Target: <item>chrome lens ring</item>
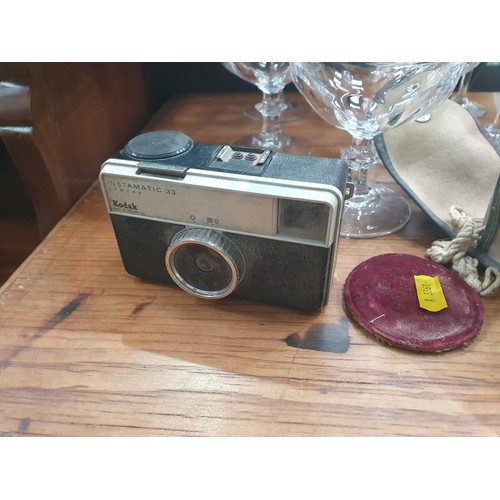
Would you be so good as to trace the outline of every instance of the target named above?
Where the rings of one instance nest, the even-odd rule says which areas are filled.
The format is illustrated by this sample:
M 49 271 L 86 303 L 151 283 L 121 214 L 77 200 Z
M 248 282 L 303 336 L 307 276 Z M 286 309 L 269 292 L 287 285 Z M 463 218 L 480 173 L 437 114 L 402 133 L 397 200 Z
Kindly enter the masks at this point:
M 231 240 L 218 232 L 205 228 L 191 228 L 178 232 L 172 240 L 166 254 L 165 260 L 168 273 L 174 282 L 181 288 L 191 294 L 201 298 L 216 299 L 228 296 L 237 288 L 244 275 L 244 262 L 240 252 Z

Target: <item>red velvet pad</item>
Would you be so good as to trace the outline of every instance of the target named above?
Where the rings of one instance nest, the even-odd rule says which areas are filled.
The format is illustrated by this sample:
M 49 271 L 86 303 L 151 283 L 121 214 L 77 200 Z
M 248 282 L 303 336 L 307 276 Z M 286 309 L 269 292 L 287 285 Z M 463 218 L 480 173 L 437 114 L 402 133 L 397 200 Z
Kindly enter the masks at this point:
M 419 257 L 403 254 L 384 254 L 365 261 L 352 270 L 346 280 L 344 287 L 344 295 L 345 305 L 356 321 L 378 339 L 391 345 L 410 350 L 425 352 L 435 352 L 446 351 L 471 342 L 481 329 L 484 317 L 483 308 L 480 296 L 453 271 L 443 266 Z M 438 312 L 431 312 L 420 308 L 415 286 L 414 275 L 438 276 L 448 307 Z

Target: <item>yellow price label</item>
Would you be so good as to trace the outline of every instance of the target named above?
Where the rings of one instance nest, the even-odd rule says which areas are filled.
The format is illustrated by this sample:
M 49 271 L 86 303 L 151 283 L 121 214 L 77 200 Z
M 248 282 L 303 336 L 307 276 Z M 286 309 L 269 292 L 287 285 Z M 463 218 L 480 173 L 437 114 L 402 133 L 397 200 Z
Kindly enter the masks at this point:
M 421 308 L 433 312 L 437 312 L 448 307 L 441 285 L 439 281 L 438 277 L 432 277 L 424 275 L 415 275 L 414 277 L 419 304 Z

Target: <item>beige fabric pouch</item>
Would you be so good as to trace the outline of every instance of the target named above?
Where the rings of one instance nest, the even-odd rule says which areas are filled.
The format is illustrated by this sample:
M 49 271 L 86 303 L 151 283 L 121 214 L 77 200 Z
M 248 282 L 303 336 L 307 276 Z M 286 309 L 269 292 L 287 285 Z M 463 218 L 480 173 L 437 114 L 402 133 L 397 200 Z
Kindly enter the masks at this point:
M 457 207 L 473 218 L 480 230 L 476 246 L 468 250 L 468 254 L 479 261 L 482 266 L 500 268 L 500 154 L 489 141 L 486 134 L 476 120 L 463 107 L 448 99 L 432 113 L 430 120 L 424 123 L 412 122 L 379 135 L 375 142 L 380 158 L 390 173 L 421 209 L 439 225 L 451 239 L 457 237 L 457 229 L 454 223 L 452 207 Z

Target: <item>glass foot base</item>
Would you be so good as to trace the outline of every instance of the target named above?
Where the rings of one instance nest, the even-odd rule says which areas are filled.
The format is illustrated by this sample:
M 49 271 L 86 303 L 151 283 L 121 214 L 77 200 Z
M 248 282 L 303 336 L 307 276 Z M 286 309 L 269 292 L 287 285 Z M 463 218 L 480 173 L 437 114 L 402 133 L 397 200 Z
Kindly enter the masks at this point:
M 495 146 L 495 147 L 500 148 L 500 128 L 496 128 L 494 125 L 490 125 L 485 129 Z
M 356 194 L 351 198 L 345 201 L 344 213 L 340 232 L 341 236 L 349 238 L 374 238 L 390 234 L 399 230 L 408 222 L 411 214 L 410 208 L 406 199 L 389 188 L 382 186 L 369 186 L 367 194 Z
M 270 140 L 264 138 L 258 134 L 250 134 L 238 137 L 231 142 L 231 145 L 263 149 L 268 149 L 279 152 L 306 156 L 311 154 L 314 148 L 311 142 L 305 138 L 300 136 L 290 136 L 283 134 Z
M 284 123 L 296 121 L 304 119 L 312 113 L 312 109 L 309 105 L 303 104 L 296 104 L 289 101 L 285 101 L 287 107 L 281 114 L 279 119 L 279 123 Z M 246 117 L 255 121 L 262 121 L 262 114 L 256 109 L 254 104 L 249 104 L 243 108 L 243 113 Z
M 477 103 L 470 100 L 470 99 L 466 97 L 464 98 L 456 98 L 452 100 L 454 100 L 469 112 L 472 116 L 477 118 L 486 115 L 486 108 Z

